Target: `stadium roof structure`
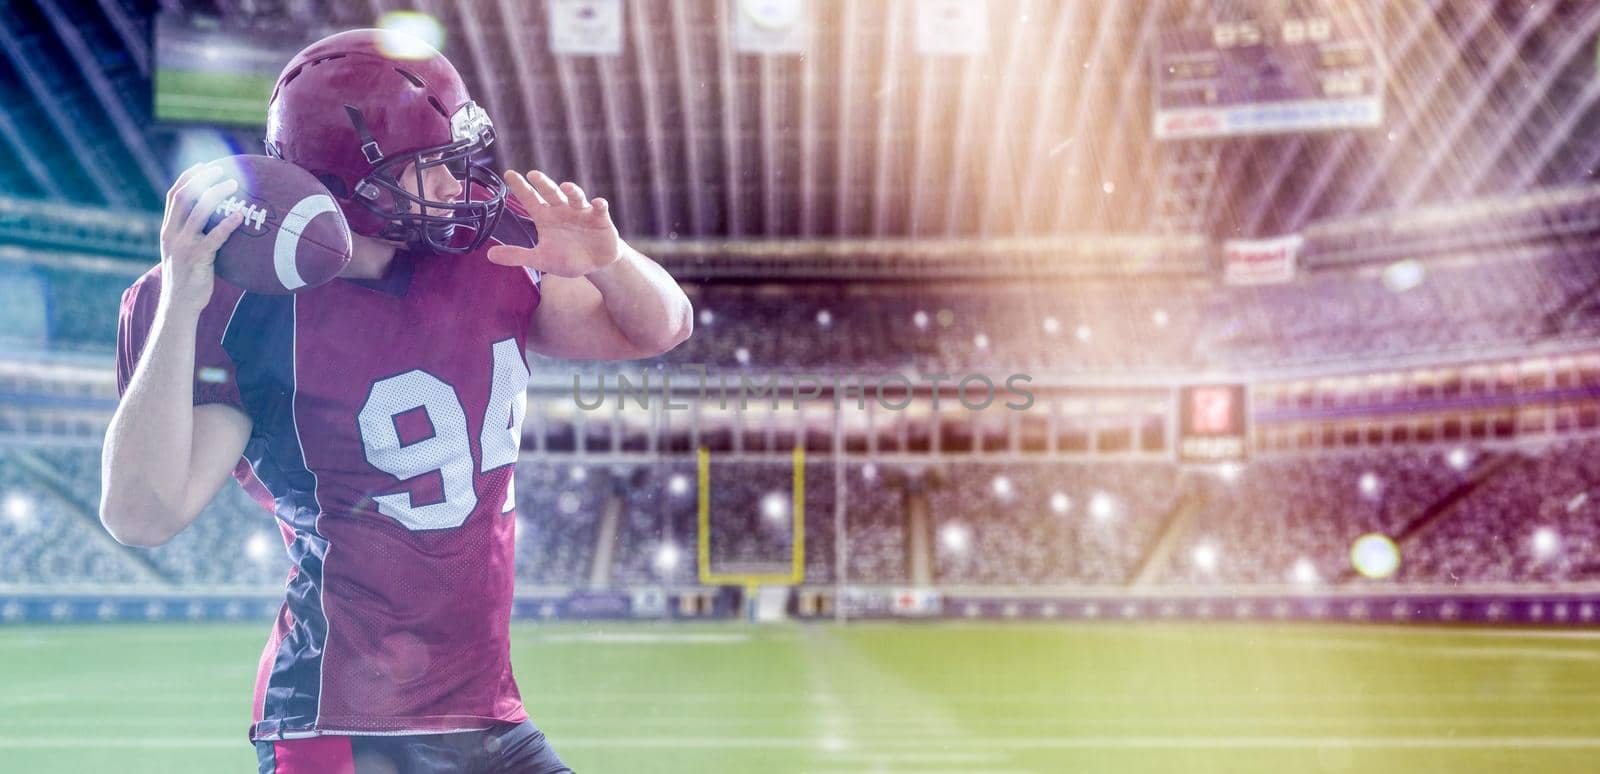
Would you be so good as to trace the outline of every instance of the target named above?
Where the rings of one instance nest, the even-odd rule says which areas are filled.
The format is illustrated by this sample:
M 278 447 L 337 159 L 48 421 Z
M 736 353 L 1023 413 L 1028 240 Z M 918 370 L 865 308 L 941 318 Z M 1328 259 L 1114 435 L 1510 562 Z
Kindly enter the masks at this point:
M 0 145 L 0 189 L 24 198 L 147 212 L 158 210 L 179 146 L 194 128 L 152 121 L 152 20 L 157 11 L 217 16 L 225 24 L 313 28 L 368 26 L 384 12 L 409 8 L 437 16 L 446 33 L 444 46 L 501 126 L 497 161 L 547 170 L 610 199 L 622 230 L 638 239 L 957 239 L 1169 231 L 1158 192 L 1172 181 L 1163 157 L 1183 150 L 1204 169 L 1188 220 L 1214 239 L 1293 233 L 1322 220 L 1488 195 L 1513 194 L 1591 181 L 1600 162 L 1600 88 L 1592 45 L 1600 25 L 1600 4 L 1575 0 L 1484 2 L 1328 0 L 1388 57 L 1383 125 L 1376 129 L 1160 142 L 1152 138 L 1152 55 L 1175 24 L 1216 12 L 1222 3 L 989 1 L 985 52 L 971 55 L 918 54 L 913 3 L 821 0 L 804 4 L 817 22 L 804 55 L 738 53 L 730 30 L 735 4 L 716 0 L 623 4 L 620 55 L 559 56 L 551 52 L 549 4 L 499 0 L 470 3 L 343 0 L 18 0 L 0 6 Z M 259 128 L 220 130 L 246 151 L 259 146 Z

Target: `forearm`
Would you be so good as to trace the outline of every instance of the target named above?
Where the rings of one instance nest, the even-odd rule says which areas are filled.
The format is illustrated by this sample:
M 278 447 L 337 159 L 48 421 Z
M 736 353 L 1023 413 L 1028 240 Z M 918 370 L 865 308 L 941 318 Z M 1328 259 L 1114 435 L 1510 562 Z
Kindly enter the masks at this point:
M 140 545 L 159 544 L 179 532 L 188 521 L 184 512 L 193 441 L 193 389 L 198 311 L 169 307 L 163 300 L 136 368 L 109 425 L 102 454 L 102 487 L 101 518 L 110 533 L 122 542 Z
M 692 330 L 692 307 L 687 297 L 669 273 L 652 259 L 623 243 L 620 259 L 584 276 L 601 292 L 606 310 L 620 332 L 637 346 L 654 350 L 667 350 L 686 339 Z

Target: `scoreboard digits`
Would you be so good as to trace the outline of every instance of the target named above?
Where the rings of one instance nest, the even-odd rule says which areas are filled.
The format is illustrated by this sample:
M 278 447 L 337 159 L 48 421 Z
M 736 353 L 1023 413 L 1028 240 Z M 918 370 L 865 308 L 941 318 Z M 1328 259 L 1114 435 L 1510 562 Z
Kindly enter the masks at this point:
M 1382 121 L 1383 70 L 1374 45 L 1361 34 L 1361 25 L 1328 7 L 1326 13 L 1303 13 L 1293 17 L 1273 17 L 1283 6 L 1263 0 L 1231 18 L 1214 20 L 1204 27 L 1185 26 L 1163 31 L 1155 61 L 1155 134 L 1159 140 L 1378 126 Z

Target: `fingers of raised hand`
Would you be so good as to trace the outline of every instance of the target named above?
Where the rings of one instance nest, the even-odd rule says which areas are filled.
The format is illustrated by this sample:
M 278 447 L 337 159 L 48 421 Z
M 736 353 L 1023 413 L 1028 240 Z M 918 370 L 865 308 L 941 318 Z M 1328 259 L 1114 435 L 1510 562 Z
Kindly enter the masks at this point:
M 561 184 L 560 189 L 566 196 L 571 207 L 577 210 L 584 210 L 589 208 L 589 204 L 583 190 L 576 183 L 567 182 Z
M 528 180 L 521 174 L 515 171 L 508 170 L 504 176 L 513 193 L 524 206 L 530 208 L 536 205 L 547 205 L 548 203 L 530 184 Z
M 569 204 L 566 196 L 550 177 L 541 171 L 532 169 L 528 175 L 528 179 L 534 188 L 548 203 L 553 205 L 558 204 L 564 205 Z
M 199 248 L 207 255 L 214 255 L 243 221 L 243 212 L 235 211 L 228 215 L 209 232 L 202 237 L 198 243 Z
M 225 198 L 236 190 L 238 186 L 237 181 L 231 178 L 206 187 L 185 222 L 184 233 L 191 238 L 199 238 L 207 220 Z
M 491 262 L 501 265 L 514 266 L 522 264 L 522 260 L 524 248 L 519 248 L 501 245 L 497 245 L 490 248 L 487 252 L 487 257 Z
M 196 185 L 205 183 L 221 174 L 222 170 L 214 165 L 196 164 L 179 175 L 167 193 L 163 230 L 186 222 L 196 199 Z

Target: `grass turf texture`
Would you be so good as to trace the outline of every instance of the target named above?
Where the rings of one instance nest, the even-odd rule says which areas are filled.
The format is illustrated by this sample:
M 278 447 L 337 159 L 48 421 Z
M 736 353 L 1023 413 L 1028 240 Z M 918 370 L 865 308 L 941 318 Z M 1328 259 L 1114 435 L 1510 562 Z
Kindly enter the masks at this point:
M 1600 633 L 1256 624 L 1181 625 L 881 624 L 754 626 L 640 624 L 514 626 L 515 666 L 529 712 L 578 772 L 1414 772 L 1593 771 L 1600 737 Z M 254 754 L 245 741 L 252 674 L 267 628 L 264 624 L 0 627 L 0 772 L 229 772 L 254 770 Z

